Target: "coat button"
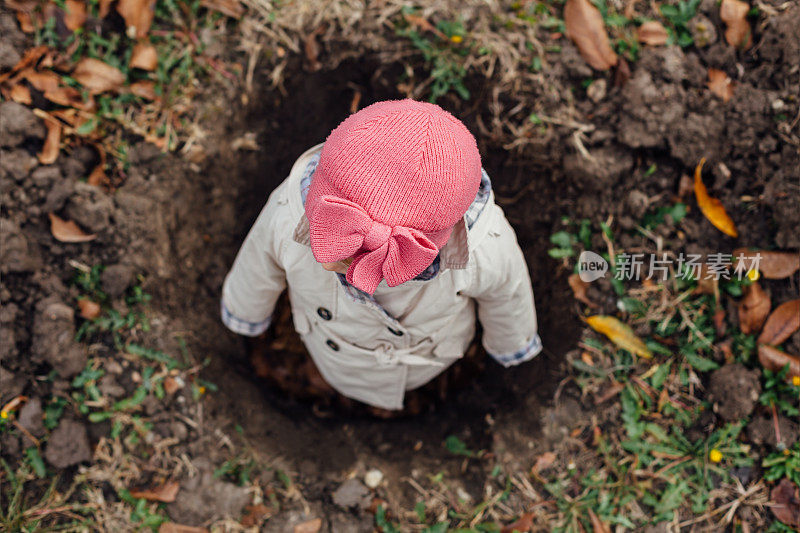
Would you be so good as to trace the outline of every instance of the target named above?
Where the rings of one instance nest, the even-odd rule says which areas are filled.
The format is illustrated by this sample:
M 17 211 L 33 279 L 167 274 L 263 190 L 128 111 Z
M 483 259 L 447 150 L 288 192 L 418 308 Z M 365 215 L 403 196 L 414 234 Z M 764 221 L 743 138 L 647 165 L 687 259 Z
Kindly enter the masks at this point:
M 324 320 L 331 320 L 332 316 L 331 312 L 327 309 L 323 307 L 319 307 L 317 310 L 317 314 Z
M 339 345 L 335 342 L 329 339 L 327 341 L 326 339 L 326 344 L 334 351 L 339 351 Z
M 404 334 L 403 331 L 394 329 L 391 327 L 387 327 L 388 330 L 393 334 L 397 336 L 401 336 Z

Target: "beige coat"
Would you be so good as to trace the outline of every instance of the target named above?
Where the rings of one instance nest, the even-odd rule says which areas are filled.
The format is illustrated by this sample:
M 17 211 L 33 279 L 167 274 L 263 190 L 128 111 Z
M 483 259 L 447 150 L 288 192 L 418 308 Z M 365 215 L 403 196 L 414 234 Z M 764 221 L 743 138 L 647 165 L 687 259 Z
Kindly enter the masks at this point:
M 475 334 L 475 307 L 483 328 L 483 346 L 493 356 L 508 356 L 528 347 L 525 357 L 503 363 L 509 366 L 531 358 L 540 350 L 535 309 L 529 273 L 514 233 L 492 195 L 470 231 L 462 220 L 440 253 L 440 272 L 430 281 L 412 280 L 391 289 L 383 280 L 374 296 L 389 314 L 375 304 L 354 301 L 346 292 L 335 273 L 327 271 L 314 259 L 308 241 L 308 227 L 300 192 L 300 180 L 311 156 L 320 149 L 321 144 L 306 151 L 295 163 L 288 178 L 274 190 L 247 237 L 223 286 L 223 310 L 238 321 L 267 324 L 280 293 L 288 286 L 295 327 L 324 378 L 343 395 L 384 409 L 402 409 L 404 392 L 425 384 L 463 355 Z

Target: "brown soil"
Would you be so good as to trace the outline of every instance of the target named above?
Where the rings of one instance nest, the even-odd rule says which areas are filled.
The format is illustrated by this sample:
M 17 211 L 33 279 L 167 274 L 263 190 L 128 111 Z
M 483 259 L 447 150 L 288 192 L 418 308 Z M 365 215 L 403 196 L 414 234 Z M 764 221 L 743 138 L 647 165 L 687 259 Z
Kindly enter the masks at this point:
M 379 493 L 395 509 L 411 509 L 419 495 L 403 479 L 443 471 L 479 502 L 488 473 L 482 462 L 465 462 L 441 446 L 447 436 L 456 434 L 470 449 L 491 451 L 510 469 L 528 469 L 538 455 L 561 444 L 567 431 L 591 417 L 575 388 L 558 386 L 567 373 L 563 354 L 574 348 L 582 329 L 564 269 L 547 255 L 550 234 L 561 228 L 561 218 L 603 220 L 613 214 L 620 228 L 618 238 L 623 248 L 635 242 L 632 229 L 649 208 L 674 203 L 680 178 L 705 157 L 709 190 L 722 200 L 743 232 L 736 242 L 713 230 L 695 208 L 681 224 L 684 237 L 665 242 L 663 248 L 693 252 L 729 251 L 738 246 L 800 248 L 798 197 L 800 158 L 789 125 L 798 114 L 800 5 L 771 17 L 759 28 L 755 50 L 741 57 L 721 42 L 685 53 L 677 47 L 645 48 L 626 85 L 616 88 L 608 75 L 608 96 L 594 104 L 579 85 L 591 73 L 581 61 L 567 61 L 575 52 L 569 44 L 551 58 L 550 83 L 566 96 L 532 95 L 554 111 L 571 107 L 579 122 L 590 126 L 580 138 L 592 160 L 578 153 L 574 126 L 553 126 L 520 148 L 503 148 L 511 139 L 487 130 L 490 103 L 508 104 L 485 80 L 469 79 L 472 101 L 441 101 L 475 132 L 499 201 L 516 231 L 531 272 L 545 351 L 536 361 L 508 371 L 490 363 L 471 382 L 420 415 L 388 421 L 331 410 L 322 418 L 311 403 L 290 398 L 253 378 L 244 341 L 225 330 L 218 318 L 219 290 L 237 249 L 271 190 L 285 178 L 293 161 L 346 117 L 355 91 L 361 92 L 361 105 L 400 95 L 395 87 L 400 67 L 375 65 L 369 58 L 345 61 L 332 71 L 304 72 L 298 60 L 288 66 L 284 94 L 268 89 L 265 71 L 246 105 L 238 88 L 219 84 L 202 99 L 201 125 L 208 131 L 199 148 L 186 156 L 164 155 L 142 142 L 131 149 L 129 173 L 114 194 L 106 194 L 77 181 L 95 162 L 79 148 L 45 168 L 35 158 L 45 132 L 37 127 L 16 127 L 32 119 L 26 110 L 4 102 L 0 107 L 4 119 L 0 170 L 2 266 L 0 333 L 2 403 L 20 393 L 34 399 L 69 390 L 67 379 L 81 371 L 89 355 L 87 347 L 74 342 L 76 288 L 67 285 L 75 263 L 108 265 L 102 286 L 119 304 L 122 292 L 140 276 L 153 299 L 150 305 L 154 328 L 141 336 L 163 351 L 179 353 L 176 333 L 187 339 L 194 360 L 212 359 L 203 375 L 220 389 L 206 398 L 198 427 L 188 427 L 172 415 L 199 416 L 176 403 L 152 407 L 163 437 L 174 436 L 204 476 L 223 458 L 216 429 L 231 436 L 240 425 L 247 443 L 260 458 L 296 474 L 312 516 L 326 516 L 326 526 L 370 530 L 363 511 L 344 515 L 330 496 L 350 474 L 377 468 L 386 476 Z M 209 479 L 184 482 L 181 499 L 170 507 L 172 518 L 188 523 L 239 512 L 247 501 L 228 483 L 218 486 Z M 51 435 L 44 459 L 58 469 L 84 462 L 105 428 L 67 417 Z M 92 244 L 66 245 L 52 239 L 46 214 L 55 210 L 99 235 Z M 724 70 L 737 80 L 735 97 L 727 106 L 710 94 L 704 86 L 708 66 Z M 274 531 L 304 519 L 300 504 L 269 520 Z M 104 384 L 109 394 L 129 394 L 136 386 L 120 371 Z M 19 458 L 25 439 L 3 437 L 2 456 Z M 258 151 L 232 149 L 233 141 L 247 133 L 255 133 Z M 110 338 L 107 344 L 93 345 L 91 356 L 115 359 Z M 789 282 L 772 286 L 773 293 L 798 293 Z M 53 369 L 60 375 L 52 381 L 36 379 Z M 598 235 L 595 249 L 606 249 Z

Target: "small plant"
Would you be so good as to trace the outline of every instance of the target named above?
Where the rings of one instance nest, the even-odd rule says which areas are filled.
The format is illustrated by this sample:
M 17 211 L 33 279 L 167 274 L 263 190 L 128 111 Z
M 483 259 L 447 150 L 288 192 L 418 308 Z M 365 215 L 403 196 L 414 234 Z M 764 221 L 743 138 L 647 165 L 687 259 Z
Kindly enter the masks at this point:
M 670 23 L 667 29 L 670 37 L 670 42 L 678 45 L 684 48 L 692 45 L 694 41 L 692 34 L 688 27 L 688 23 L 695 15 L 701 0 L 679 0 L 676 5 L 671 5 L 665 4 L 660 7 L 661 13 L 667 20 Z
M 796 442 L 792 447 L 769 455 L 762 462 L 762 466 L 765 470 L 764 478 L 768 481 L 774 481 L 786 477 L 800 487 L 800 442 Z
M 436 24 L 433 37 L 429 38 L 426 33 L 422 33 L 416 26 L 409 23 L 407 19 L 403 17 L 403 21 L 397 24 L 395 33 L 409 39 L 414 47 L 421 51 L 431 81 L 429 101 L 435 103 L 438 99 L 452 91 L 456 93 L 461 99 L 466 100 L 470 99 L 470 93 L 463 82 L 467 72 L 464 66 L 464 59 L 469 53 L 470 47 L 463 44 L 465 33 L 466 33 L 462 23 L 453 21 L 440 21 Z M 417 16 L 413 8 L 405 8 L 402 13 L 411 16 Z
M 769 406 L 774 406 L 786 416 L 794 418 L 800 415 L 800 411 L 798 407 L 800 396 L 800 388 L 787 380 L 790 365 L 786 364 L 780 371 L 776 372 L 767 369 L 763 369 L 764 383 L 764 392 L 759 396 L 759 401 L 762 405 Z

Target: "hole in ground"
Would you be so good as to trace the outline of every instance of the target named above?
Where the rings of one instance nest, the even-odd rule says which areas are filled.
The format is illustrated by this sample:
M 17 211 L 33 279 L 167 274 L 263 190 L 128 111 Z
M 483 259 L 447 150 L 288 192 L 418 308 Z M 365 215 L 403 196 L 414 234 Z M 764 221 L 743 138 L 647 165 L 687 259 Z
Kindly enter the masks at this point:
M 256 132 L 261 151 L 229 153 L 223 149 L 208 165 L 195 186 L 205 198 L 181 227 L 206 221 L 205 208 L 222 211 L 221 218 L 234 219 L 215 247 L 198 248 L 197 254 L 222 256 L 222 261 L 195 261 L 201 266 L 196 284 L 203 286 L 201 292 L 189 281 L 181 291 L 197 294 L 189 306 L 189 322 L 195 314 L 199 315 L 194 327 L 201 352 L 214 353 L 208 377 L 220 387 L 207 403 L 211 415 L 230 427 L 238 424 L 256 451 L 271 459 L 280 457 L 306 477 L 306 490 L 317 480 L 321 486 L 357 466 L 378 467 L 390 478 L 398 480 L 415 469 L 431 473 L 452 470 L 465 482 L 465 488 L 480 497 L 485 473 L 473 462 L 462 472 L 462 460 L 441 446 L 448 435 L 457 435 L 472 450 L 492 449 L 497 432 L 509 427 L 528 444 L 538 436 L 541 407 L 550 401 L 559 382 L 562 356 L 574 343 L 581 328 L 571 313 L 572 300 L 566 293 L 565 273 L 555 274 L 546 252 L 559 205 L 556 196 L 561 188 L 547 163 L 511 157 L 504 149 L 479 140 L 484 165 L 503 197 L 513 197 L 533 180 L 537 183 L 503 208 L 515 229 L 529 265 L 538 306 L 540 331 L 546 351 L 533 362 L 509 370 L 490 362 L 472 384 L 450 395 L 448 400 L 431 411 L 415 417 L 385 421 L 336 413 L 326 420 L 314 416 L 311 406 L 270 390 L 254 378 L 246 362 L 245 343 L 224 332 L 216 318 L 221 263 L 229 267 L 238 248 L 271 191 L 287 176 L 293 161 L 310 146 L 323 141 L 329 132 L 348 115 L 355 93 L 361 92 L 360 107 L 381 100 L 400 97 L 392 83 L 400 66 L 379 67 L 366 61 L 347 61 L 334 70 L 306 74 L 295 64 L 295 75 L 287 74 L 285 97 L 268 90 L 250 108 L 236 114 L 226 129 L 227 142 L 248 132 Z M 484 91 L 479 86 L 471 91 L 477 100 L 470 103 L 471 112 L 462 112 L 453 105 L 443 105 L 462 119 L 474 133 Z M 408 492 L 397 496 L 413 505 L 415 496 L 409 487 Z M 198 239 L 196 230 L 183 238 Z M 405 483 L 394 483 L 393 487 L 407 487 Z

